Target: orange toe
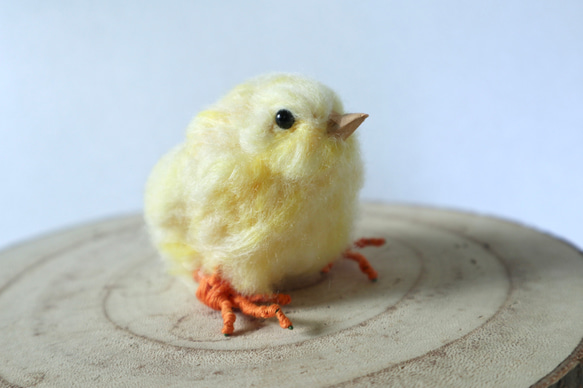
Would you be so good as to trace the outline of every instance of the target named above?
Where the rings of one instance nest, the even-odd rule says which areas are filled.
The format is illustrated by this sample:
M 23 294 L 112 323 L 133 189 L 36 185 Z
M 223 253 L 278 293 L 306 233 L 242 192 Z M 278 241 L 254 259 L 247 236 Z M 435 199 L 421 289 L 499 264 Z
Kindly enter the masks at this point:
M 276 313 L 276 317 L 278 318 L 280 326 L 281 327 L 285 329 L 293 329 L 293 326 L 291 322 L 283 312 L 280 308 Z
M 371 265 L 365 257 L 365 256 L 359 253 L 350 250 L 346 250 L 344 254 L 345 258 L 353 260 L 357 262 L 361 271 L 367 275 L 369 279 L 375 281 L 378 277 L 378 273 Z
M 381 246 L 385 244 L 386 240 L 383 238 L 362 238 L 354 242 L 354 245 L 359 248 L 363 248 L 369 246 Z
M 332 268 L 334 264 L 332 261 L 331 263 L 330 263 L 323 268 L 322 268 L 320 272 L 324 274 L 328 273 Z
M 286 328 L 293 328 L 291 321 L 285 315 L 281 310 L 280 305 L 285 305 L 291 303 L 291 297 L 286 294 L 258 295 L 244 296 L 239 293 L 231 286 L 229 282 L 223 279 L 217 274 L 206 276 L 198 271 L 194 271 L 193 276 L 199 283 L 196 293 L 197 298 L 206 305 L 221 312 L 223 323 L 222 333 L 228 336 L 234 332 L 234 324 L 236 320 L 236 316 L 232 309 L 237 308 L 244 314 L 263 319 L 277 317 L 281 327 Z M 269 305 L 259 305 L 255 303 L 273 303 Z

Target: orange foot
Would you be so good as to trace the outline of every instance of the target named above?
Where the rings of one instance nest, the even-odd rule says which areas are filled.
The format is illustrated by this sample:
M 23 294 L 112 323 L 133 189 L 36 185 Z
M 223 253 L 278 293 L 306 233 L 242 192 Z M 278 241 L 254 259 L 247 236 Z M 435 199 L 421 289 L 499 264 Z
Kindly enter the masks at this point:
M 217 274 L 206 276 L 197 271 L 192 274 L 199 284 L 196 294 L 197 298 L 202 302 L 213 309 L 221 311 L 224 325 L 221 332 L 227 337 L 234 332 L 234 324 L 236 317 L 232 308 L 239 308 L 244 314 L 259 318 L 266 318 L 277 317 L 282 328 L 293 329 L 292 323 L 285 315 L 282 311 L 280 305 L 285 305 L 291 303 L 291 296 L 284 294 L 244 296 L 233 289 L 229 282 L 223 279 Z M 255 303 L 273 303 L 269 305 L 258 305 Z
M 366 274 L 371 281 L 376 281 L 378 277 L 378 274 L 370 264 L 365 256 L 348 248 L 342 255 L 346 258 L 358 262 L 360 268 L 362 272 Z M 363 248 L 369 246 L 381 246 L 385 243 L 385 239 L 381 238 L 361 238 L 354 243 L 354 246 L 358 248 Z M 333 266 L 333 263 L 330 263 L 320 271 L 323 273 L 328 273 Z

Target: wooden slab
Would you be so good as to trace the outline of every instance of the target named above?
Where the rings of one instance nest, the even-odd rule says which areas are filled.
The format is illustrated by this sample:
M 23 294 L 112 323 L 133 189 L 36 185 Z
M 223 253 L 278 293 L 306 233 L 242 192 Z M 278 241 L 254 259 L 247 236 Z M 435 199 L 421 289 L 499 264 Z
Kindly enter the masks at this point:
M 222 325 L 219 313 L 201 305 L 187 287 L 163 271 L 163 266 L 149 243 L 141 217 L 137 215 L 93 223 L 32 241 L 0 253 L 0 386 L 46 387 L 53 386 L 251 386 L 266 387 L 370 385 L 414 387 L 503 387 L 550 386 L 576 367 L 583 356 L 583 256 L 576 248 L 560 240 L 513 223 L 486 217 L 436 209 L 368 204 L 364 206 L 356 235 L 387 238 L 387 246 L 362 250 L 381 275 L 377 283 L 370 283 L 351 262 L 343 262 L 310 286 L 292 291 L 292 303 L 283 310 L 294 323 L 294 331 L 281 329 L 275 320 L 259 320 L 238 315 L 235 335 L 226 339 L 219 333 Z M 572 371 L 571 384 L 582 384 Z

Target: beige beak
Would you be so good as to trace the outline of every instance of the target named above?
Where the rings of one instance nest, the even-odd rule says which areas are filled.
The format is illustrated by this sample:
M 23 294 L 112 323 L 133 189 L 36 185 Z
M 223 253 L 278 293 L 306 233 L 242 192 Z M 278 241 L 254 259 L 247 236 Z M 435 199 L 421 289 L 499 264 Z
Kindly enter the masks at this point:
M 342 115 L 332 112 L 332 113 L 328 122 L 328 127 L 327 131 L 329 135 L 339 137 L 345 140 L 359 127 L 368 116 L 368 114 L 361 113 L 357 113 L 347 114 Z

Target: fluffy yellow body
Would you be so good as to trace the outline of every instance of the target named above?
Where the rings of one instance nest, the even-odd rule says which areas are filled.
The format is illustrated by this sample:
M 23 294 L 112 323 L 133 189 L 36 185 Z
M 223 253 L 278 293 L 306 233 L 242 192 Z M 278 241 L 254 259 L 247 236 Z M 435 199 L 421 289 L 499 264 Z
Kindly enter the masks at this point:
M 275 292 L 285 279 L 316 273 L 340 256 L 350 245 L 359 189 L 362 184 L 362 166 L 356 137 L 352 135 L 345 139 L 330 132 L 330 117 L 344 113 L 342 105 L 335 93 L 320 83 L 295 75 L 275 74 L 256 78 L 237 87 L 215 105 L 200 113 L 188 127 L 186 141 L 161 159 L 154 169 L 147 184 L 145 199 L 145 216 L 154 243 L 175 273 L 191 273 L 198 270 L 207 275 L 218 273 L 242 294 L 265 294 Z M 282 109 L 293 112 L 293 127 L 286 129 L 279 128 L 273 118 Z

